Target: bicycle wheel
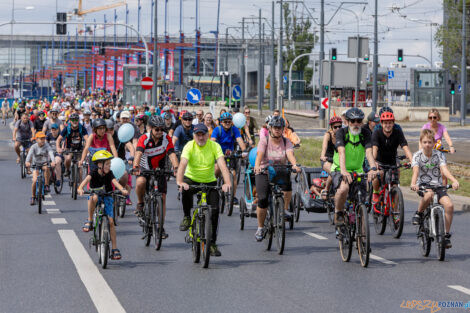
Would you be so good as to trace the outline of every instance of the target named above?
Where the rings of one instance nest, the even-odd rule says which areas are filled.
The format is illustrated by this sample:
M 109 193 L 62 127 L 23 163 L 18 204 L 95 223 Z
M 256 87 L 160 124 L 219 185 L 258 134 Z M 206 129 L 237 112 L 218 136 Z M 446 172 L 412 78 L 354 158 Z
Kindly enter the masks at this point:
M 237 185 L 239 185 L 241 174 L 241 160 L 239 159 L 237 160 L 236 171 L 236 177 Z
M 25 151 L 23 150 L 21 151 L 20 162 L 20 171 L 21 177 L 23 180 L 26 176 L 27 172 L 25 164 Z
M 155 249 L 160 250 L 162 244 L 163 236 L 163 227 L 164 223 L 163 214 L 163 202 L 161 196 L 157 196 L 154 202 L 153 216 L 152 218 L 153 232 Z
M 372 203 L 373 190 L 372 183 L 373 182 L 369 182 L 368 185 L 368 190 L 367 197 L 368 201 L 367 212 L 370 213 L 373 206 Z
M 430 253 L 431 245 L 431 239 L 429 236 L 429 217 L 425 218 L 421 225 L 419 226 L 418 233 L 418 240 L 420 244 L 421 252 L 424 257 L 428 257 Z
M 385 231 L 387 223 L 387 217 L 384 213 L 384 207 L 385 205 L 381 199 L 375 206 L 376 207 L 372 210 L 375 232 L 379 235 L 383 235 Z
M 107 265 L 108 260 L 110 251 L 109 250 L 110 237 L 109 228 L 109 221 L 107 216 L 103 216 L 102 219 L 101 231 L 100 250 L 100 255 L 102 268 L 104 269 L 108 266 Z
M 441 210 L 437 209 L 434 218 L 435 222 L 436 240 L 436 251 L 439 261 L 444 261 L 445 257 L 446 244 L 445 243 L 445 228 L 444 221 L 443 210 Z
M 223 184 L 222 182 L 223 182 L 222 178 L 218 178 L 217 183 L 217 187 L 220 188 L 218 192 L 219 192 L 219 206 L 220 214 L 222 214 L 224 213 L 225 203 L 225 197 L 226 197 L 224 192 L 223 192 L 221 188 Z
M 43 183 L 41 177 L 38 177 L 36 187 L 37 185 L 36 194 L 36 198 L 38 205 L 38 213 L 41 214 L 42 212 L 42 205 L 43 187 Z
M 264 223 L 264 230 L 265 234 L 264 235 L 266 242 L 266 250 L 271 250 L 273 238 L 273 214 L 271 214 L 272 210 L 270 205 L 267 210 L 267 214 Z
M 208 268 L 210 259 L 210 247 L 212 243 L 212 226 L 211 213 L 210 208 L 209 208 L 204 211 L 204 216 L 202 220 L 201 218 L 201 226 L 200 230 L 203 231 L 203 236 L 201 236 L 201 247 L 203 258 L 203 268 Z
M 199 218 L 196 218 L 190 228 L 190 229 L 192 236 L 191 245 L 192 243 L 192 250 L 193 262 L 195 263 L 200 263 L 201 246 L 199 234 L 200 233 L 198 230 L 200 225 L 199 220 Z
M 71 196 L 73 200 L 76 200 L 77 198 L 77 191 L 76 178 L 77 174 L 76 170 L 76 166 L 74 163 L 71 167 L 71 172 L 70 176 L 71 184 Z
M 124 197 L 119 197 L 119 199 L 118 214 L 120 218 L 124 218 L 126 210 L 126 201 Z
M 227 200 L 227 204 L 226 202 L 227 208 L 227 216 L 231 216 L 233 212 L 234 200 L 235 191 L 234 188 L 234 177 L 232 173 L 230 171 L 230 179 L 231 187 L 228 193 L 227 194 L 228 196 L 226 200 Z
M 283 254 L 285 243 L 285 218 L 284 205 L 284 201 L 282 197 L 276 197 L 275 202 L 274 212 L 275 220 L 274 218 L 275 223 L 274 225 L 276 240 L 277 238 L 276 242 L 278 254 Z
M 346 213 L 345 215 L 345 224 L 339 227 L 337 227 L 337 233 L 338 231 L 337 237 L 338 237 L 340 253 L 342 258 L 343 262 L 349 262 L 352 252 L 352 244 L 353 244 L 351 236 L 351 230 L 350 226 L 346 220 L 350 218 L 349 217 Z
M 294 198 L 294 218 L 296 223 L 298 223 L 300 216 L 300 195 L 297 193 L 295 193 Z
M 327 211 L 329 223 L 330 225 L 334 225 L 334 213 L 335 209 L 334 200 L 330 198 L 331 199 L 326 200 Z
M 239 208 L 240 208 L 240 230 L 244 230 L 245 215 L 247 211 L 245 199 L 244 195 L 242 198 L 241 196 Z
M 149 246 L 151 240 L 152 234 L 152 229 L 153 231 L 151 220 L 151 212 L 154 204 L 154 200 L 150 199 L 144 206 L 144 226 L 143 224 L 144 231 L 145 237 L 144 235 L 145 241 L 145 246 Z
M 366 206 L 364 204 L 360 204 L 356 212 L 357 226 L 356 238 L 360 260 L 363 267 L 367 267 L 369 262 L 370 250 L 370 236 L 368 215 Z
M 59 178 L 54 174 L 55 179 L 54 182 L 54 189 L 56 194 L 60 194 L 62 190 L 63 184 L 63 171 L 61 171 L 60 184 L 60 186 L 57 186 L 56 182 Z M 54 169 L 53 171 L 55 171 Z
M 404 223 L 404 202 L 403 195 L 401 190 L 398 186 L 394 186 L 391 191 L 391 205 L 389 221 L 390 227 L 393 237 L 398 239 L 402 235 Z

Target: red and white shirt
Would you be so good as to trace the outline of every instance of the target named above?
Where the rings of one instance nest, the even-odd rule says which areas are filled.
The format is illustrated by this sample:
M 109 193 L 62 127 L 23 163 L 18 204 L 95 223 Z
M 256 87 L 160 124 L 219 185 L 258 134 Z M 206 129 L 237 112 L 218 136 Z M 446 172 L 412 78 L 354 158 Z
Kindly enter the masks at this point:
M 164 165 L 166 155 L 174 152 L 174 147 L 171 138 L 166 134 L 168 133 L 163 133 L 162 137 L 156 144 L 150 133 L 145 133 L 140 137 L 138 141 L 136 150 L 142 152 L 143 154 L 140 161 L 140 166 L 145 169 L 149 169 L 162 168 Z

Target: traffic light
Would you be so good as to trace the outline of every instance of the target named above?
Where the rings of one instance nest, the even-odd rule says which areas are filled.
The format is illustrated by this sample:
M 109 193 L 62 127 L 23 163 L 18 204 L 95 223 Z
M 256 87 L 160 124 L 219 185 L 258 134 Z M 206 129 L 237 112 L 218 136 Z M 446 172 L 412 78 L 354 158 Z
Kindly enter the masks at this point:
M 324 90 L 328 91 L 329 90 L 329 86 L 327 85 L 323 87 L 326 89 Z
M 336 59 L 337 61 L 337 50 L 336 48 L 332 48 L 331 51 L 331 60 L 335 61 Z
M 67 20 L 67 14 L 62 12 L 58 12 L 60 13 L 57 13 L 56 33 L 58 35 L 66 35 L 67 33 L 67 24 L 59 22 L 66 22 Z
M 455 94 L 455 83 L 451 83 L 450 88 L 450 94 L 453 95 Z
M 398 49 L 398 62 L 403 62 L 403 49 Z
M 364 61 L 369 61 L 370 59 L 369 60 L 369 55 L 365 55 L 364 57 Z

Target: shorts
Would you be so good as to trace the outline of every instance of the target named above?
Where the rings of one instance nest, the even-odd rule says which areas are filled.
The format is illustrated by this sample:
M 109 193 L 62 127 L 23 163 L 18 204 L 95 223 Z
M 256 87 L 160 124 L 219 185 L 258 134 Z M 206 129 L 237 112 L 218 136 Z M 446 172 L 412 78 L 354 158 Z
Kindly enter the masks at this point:
M 439 188 L 435 190 L 436 193 L 438 197 L 438 201 L 440 201 L 441 198 L 448 196 L 447 189 L 444 187 L 440 188 Z
M 60 154 L 56 152 L 55 151 L 54 156 L 57 157 L 61 158 L 62 162 L 64 162 L 64 158 L 63 154 Z
M 267 174 L 259 174 L 255 175 L 255 185 L 257 190 L 258 198 L 258 206 L 261 208 L 267 208 L 268 206 L 269 198 L 268 200 L 268 195 L 270 187 L 269 183 L 269 179 Z M 287 183 L 289 184 L 281 185 L 281 190 L 285 192 L 292 191 L 292 184 L 291 182 Z
M 114 201 L 112 197 L 111 196 L 107 196 L 101 197 L 99 195 L 97 206 L 101 205 L 101 203 L 104 203 L 104 213 L 109 217 L 114 218 Z M 90 199 L 90 196 L 89 195 L 88 200 Z
M 166 194 L 167 192 L 167 181 L 166 176 L 160 176 L 159 179 L 156 180 L 156 184 L 158 187 L 158 191 L 163 194 Z M 146 178 L 146 189 L 148 189 L 147 186 L 148 188 L 149 177 L 146 175 L 139 175 L 139 177 L 143 177 Z

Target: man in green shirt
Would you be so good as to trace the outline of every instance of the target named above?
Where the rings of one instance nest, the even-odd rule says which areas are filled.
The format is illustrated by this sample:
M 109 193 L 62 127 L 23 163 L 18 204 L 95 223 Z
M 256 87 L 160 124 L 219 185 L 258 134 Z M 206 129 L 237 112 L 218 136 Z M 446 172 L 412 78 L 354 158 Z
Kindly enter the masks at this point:
M 180 227 L 180 231 L 185 231 L 189 228 L 191 221 L 190 211 L 193 206 L 193 196 L 195 192 L 188 185 L 207 185 L 216 186 L 217 182 L 214 172 L 214 167 L 216 162 L 223 175 L 224 183 L 221 189 L 225 192 L 229 192 L 230 187 L 230 177 L 220 145 L 216 142 L 209 140 L 208 129 L 204 124 L 198 124 L 194 127 L 193 136 L 194 139 L 190 141 L 185 145 L 181 155 L 181 160 L 177 175 L 177 184 L 182 191 L 182 198 L 184 217 Z M 216 244 L 219 209 L 218 206 L 219 199 L 217 190 L 212 190 L 208 193 L 207 202 L 211 206 L 212 228 L 212 244 L 210 248 L 211 255 L 216 256 L 222 256 Z

